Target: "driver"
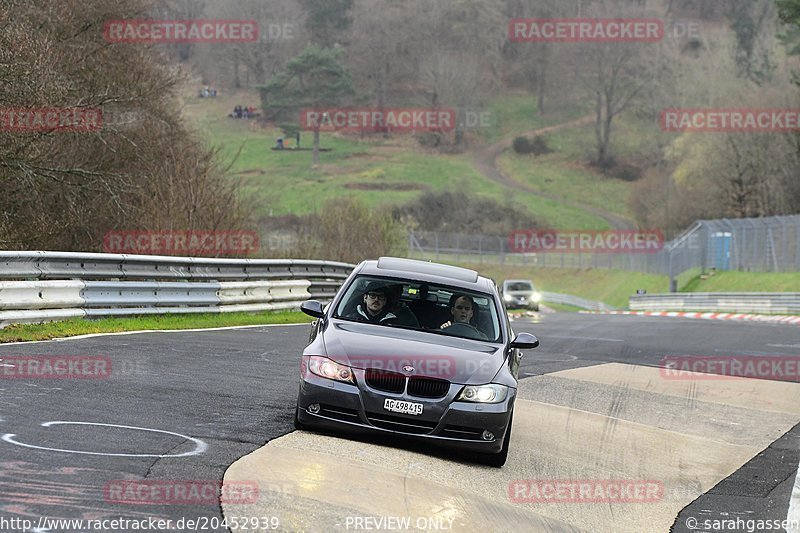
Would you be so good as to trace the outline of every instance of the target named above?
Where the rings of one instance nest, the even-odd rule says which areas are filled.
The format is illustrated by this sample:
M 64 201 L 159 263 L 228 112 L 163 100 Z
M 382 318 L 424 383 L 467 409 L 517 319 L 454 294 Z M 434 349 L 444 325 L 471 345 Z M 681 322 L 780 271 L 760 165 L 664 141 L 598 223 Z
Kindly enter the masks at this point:
M 452 320 L 446 322 L 440 326 L 440 329 L 445 329 L 455 324 L 462 323 L 473 327 L 485 337 L 485 334 L 477 326 L 475 319 L 476 306 L 472 297 L 468 295 L 455 293 L 451 296 L 449 304 Z

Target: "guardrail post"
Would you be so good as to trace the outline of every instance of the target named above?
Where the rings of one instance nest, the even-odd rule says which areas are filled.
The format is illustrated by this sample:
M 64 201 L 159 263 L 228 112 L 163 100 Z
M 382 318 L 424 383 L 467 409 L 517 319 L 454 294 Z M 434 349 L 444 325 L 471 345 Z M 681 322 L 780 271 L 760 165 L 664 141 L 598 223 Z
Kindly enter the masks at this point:
M 671 247 L 668 253 L 669 285 L 669 293 L 677 293 L 677 281 L 675 277 L 673 266 L 673 250 Z

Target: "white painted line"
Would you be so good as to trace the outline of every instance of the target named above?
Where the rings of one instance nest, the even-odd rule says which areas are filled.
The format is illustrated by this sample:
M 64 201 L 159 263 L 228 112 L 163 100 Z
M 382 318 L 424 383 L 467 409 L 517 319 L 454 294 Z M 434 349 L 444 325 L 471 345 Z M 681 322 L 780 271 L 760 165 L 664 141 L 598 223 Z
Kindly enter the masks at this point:
M 127 335 L 146 333 L 175 333 L 192 332 L 215 331 L 231 330 L 255 328 L 268 327 L 291 326 L 305 326 L 310 327 L 312 323 L 269 324 L 219 327 L 213 328 L 184 329 L 164 330 L 142 330 L 118 332 L 98 333 L 67 337 L 61 337 L 52 339 L 37 341 L 25 341 L 6 343 L 0 343 L 0 347 L 24 344 L 31 344 L 66 341 L 77 340 L 97 337 Z
M 20 442 L 13 438 L 17 435 L 12 433 L 4 434 L 0 439 L 9 443 L 28 448 L 50 451 L 79 454 L 109 456 L 124 457 L 145 457 L 174 458 L 198 455 L 204 452 L 207 448 L 207 444 L 201 440 L 181 434 L 164 430 L 123 425 L 87 422 L 61 421 L 51 421 L 40 424 L 44 427 L 58 425 L 87 425 L 119 428 L 166 434 L 180 437 L 187 440 L 195 443 L 195 449 L 179 454 L 137 454 L 117 453 L 95 452 L 54 448 L 37 446 Z
M 771 343 L 767 345 L 771 347 L 790 348 L 796 348 L 800 349 L 800 344 L 771 344 Z
M 564 335 L 547 335 L 540 338 L 551 338 L 572 339 L 589 340 L 593 340 L 609 342 L 626 342 L 622 339 L 618 339 L 597 337 L 570 336 Z
M 546 357 L 542 358 L 538 358 L 534 361 L 537 363 L 542 363 L 565 362 L 577 361 L 577 356 L 565 354 L 560 354 L 565 358 L 550 358 Z M 524 375 L 532 376 L 533 375 L 539 375 L 541 374 L 529 373 L 524 373 Z
M 790 501 L 787 513 L 787 519 L 789 522 L 788 527 L 786 530 L 787 533 L 800 533 L 800 529 L 793 526 L 800 524 L 800 466 L 798 466 L 798 470 L 796 474 Z

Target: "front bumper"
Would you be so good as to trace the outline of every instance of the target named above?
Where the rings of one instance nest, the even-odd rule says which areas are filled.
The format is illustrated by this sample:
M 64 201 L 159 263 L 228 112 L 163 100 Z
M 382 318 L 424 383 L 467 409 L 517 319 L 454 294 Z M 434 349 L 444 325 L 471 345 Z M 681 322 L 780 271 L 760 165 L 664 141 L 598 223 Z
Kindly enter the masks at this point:
M 462 385 L 452 384 L 446 397 L 437 399 L 429 399 L 375 390 L 366 385 L 362 371 L 354 369 L 358 386 L 325 379 L 309 373 L 301 380 L 298 401 L 298 420 L 304 425 L 323 429 L 342 430 L 354 433 L 400 435 L 412 438 L 436 442 L 453 448 L 490 454 L 501 451 L 516 391 L 510 388 L 508 396 L 503 402 L 495 404 L 483 404 L 454 401 L 455 396 L 462 390 Z M 383 402 L 387 398 L 423 403 L 423 413 L 417 416 L 390 412 L 383 408 Z M 317 404 L 321 407 L 318 413 L 309 413 L 308 406 Z M 486 429 L 495 436 L 490 441 L 481 437 Z
M 529 309 L 538 309 L 539 305 L 539 301 L 533 298 L 525 297 L 514 297 L 510 299 L 505 299 L 505 304 L 507 309 L 518 309 L 522 308 Z

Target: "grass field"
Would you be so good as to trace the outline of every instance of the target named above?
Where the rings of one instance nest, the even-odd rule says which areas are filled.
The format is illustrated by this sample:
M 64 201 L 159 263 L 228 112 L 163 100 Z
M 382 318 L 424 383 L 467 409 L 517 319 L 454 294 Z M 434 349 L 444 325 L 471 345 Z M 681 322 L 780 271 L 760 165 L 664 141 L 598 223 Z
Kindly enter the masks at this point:
M 317 211 L 326 199 L 355 195 L 373 205 L 387 207 L 409 202 L 425 191 L 460 190 L 474 196 L 494 198 L 504 204 L 510 200 L 550 227 L 608 229 L 607 221 L 593 214 L 534 194 L 511 190 L 480 175 L 472 166 L 473 152 L 451 155 L 443 154 L 424 148 L 410 135 L 396 135 L 389 139 L 378 137 L 361 138 L 353 134 L 321 134 L 321 145 L 333 151 L 321 153 L 321 165 L 312 169 L 310 152 L 274 151 L 270 149 L 282 135 L 279 129 L 257 125 L 255 121 L 231 119 L 226 116 L 236 104 L 258 106 L 257 93 L 222 94 L 217 99 L 199 99 L 191 95 L 186 98 L 185 115 L 211 146 L 219 148 L 223 161 L 232 164 L 228 173 L 233 179 L 242 179 L 242 194 L 256 206 L 253 215 L 257 218 L 268 215 L 305 214 Z M 471 143 L 476 147 L 513 134 L 574 119 L 582 114 L 579 108 L 567 108 L 542 118 L 535 112 L 535 99 L 528 95 L 515 94 L 496 100 L 486 107 L 492 116 L 491 126 L 470 132 Z M 575 180 L 575 171 L 567 167 L 560 169 L 554 164 L 546 179 L 556 180 L 571 194 L 581 186 L 568 184 Z M 301 146 L 311 147 L 312 135 L 306 131 L 301 138 Z
M 551 268 L 535 268 L 520 266 L 478 265 L 463 264 L 462 266 L 478 270 L 481 274 L 491 277 L 498 283 L 505 279 L 531 279 L 539 290 L 568 294 L 596 301 L 600 301 L 617 308 L 627 308 L 629 295 L 636 294 L 637 289 L 645 289 L 649 293 L 667 292 L 669 287 L 668 278 L 664 276 L 621 271 L 594 269 L 586 270 Z
M 495 142 L 504 138 L 520 134 L 536 129 L 576 119 L 586 114 L 586 110 L 577 105 L 562 105 L 554 106 L 544 117 L 537 111 L 536 96 L 525 93 L 508 93 L 490 103 L 487 107 L 491 118 L 489 127 L 475 129 L 481 139 L 488 144 Z
M 459 266 L 474 269 L 499 283 L 505 279 L 531 279 L 539 290 L 568 294 L 596 301 L 600 301 L 617 308 L 627 308 L 629 296 L 636 294 L 638 289 L 643 289 L 650 293 L 665 293 L 669 291 L 669 278 L 664 275 L 648 274 L 624 271 L 599 269 L 578 269 L 540 268 L 491 264 L 458 263 Z M 721 272 L 701 281 L 699 270 L 686 272 L 677 278 L 679 292 L 800 292 L 800 276 L 794 273 Z
M 699 275 L 693 278 L 683 289 L 688 292 L 800 292 L 800 274 L 793 272 L 771 273 L 760 273 L 729 271 L 724 271 L 707 276 L 705 280 L 701 279 Z
M 175 330 L 269 324 L 285 324 L 311 322 L 310 318 L 302 312 L 288 311 L 287 312 L 186 314 L 174 315 L 152 315 L 121 318 L 107 318 L 95 320 L 76 319 L 40 324 L 13 325 L 0 330 L 0 343 L 35 341 L 89 334 L 147 330 Z
M 553 152 L 542 156 L 520 155 L 508 150 L 497 160 L 503 172 L 542 194 L 603 209 L 627 218 L 633 218 L 628 205 L 628 198 L 634 183 L 604 175 L 587 163 L 594 154 L 595 146 L 593 123 L 580 126 L 562 129 L 548 133 L 543 136 Z M 613 152 L 622 161 L 636 161 L 640 155 L 636 150 L 644 138 L 654 135 L 651 125 L 638 120 L 621 117 L 614 122 Z M 576 222 L 575 228 L 602 229 L 590 226 L 579 226 Z
M 603 176 L 574 161 L 564 154 L 556 153 L 536 157 L 529 155 L 518 155 L 512 152 L 507 152 L 499 158 L 499 164 L 506 174 L 544 194 L 600 208 L 622 216 L 629 217 L 630 213 L 626 203 L 631 184 L 616 179 Z M 580 228 L 587 226 L 573 226 Z
M 322 146 L 333 150 L 321 154 L 321 165 L 312 169 L 310 152 L 274 151 L 270 149 L 281 134 L 278 129 L 258 126 L 255 122 L 226 118 L 235 104 L 260 105 L 256 92 L 221 96 L 213 101 L 188 97 L 185 116 L 204 134 L 208 143 L 219 148 L 225 161 L 233 163 L 228 174 L 243 181 L 243 193 L 256 205 L 254 216 L 312 213 L 327 199 L 354 195 L 374 206 L 388 207 L 411 201 L 424 191 L 459 190 L 474 196 L 492 197 L 504 203 L 509 199 L 537 217 L 544 226 L 561 229 L 609 229 L 608 223 L 597 215 L 535 194 L 509 189 L 481 176 L 472 166 L 474 152 L 448 156 L 422 147 L 411 135 L 398 135 L 388 138 L 322 133 Z M 631 214 L 626 202 L 633 183 L 607 177 L 586 164 L 594 148 L 594 132 L 591 124 L 551 132 L 544 137 L 554 152 L 537 158 L 506 152 L 498 160 L 503 170 L 521 182 L 549 196 L 605 210 L 630 219 Z M 667 276 L 617 271 L 499 266 L 486 264 L 469 266 L 497 280 L 514 277 L 531 278 L 542 290 L 571 294 L 622 308 L 627 307 L 628 297 L 641 288 L 650 293 L 668 292 Z M 578 106 L 566 106 L 543 118 L 535 111 L 535 99 L 529 94 L 506 94 L 485 106 L 492 116 L 491 126 L 469 133 L 473 149 L 530 130 L 572 120 L 587 113 Z M 800 291 L 800 278 L 794 274 L 772 274 L 724 272 L 701 281 L 697 272 L 688 272 L 679 278 L 679 289 L 695 291 Z M 622 116 L 615 120 L 613 149 L 619 160 L 636 165 L 642 159 L 641 146 L 651 146 L 659 126 Z M 442 257 L 443 262 L 463 263 L 466 258 Z M 303 133 L 302 146 L 311 146 L 311 133 Z

